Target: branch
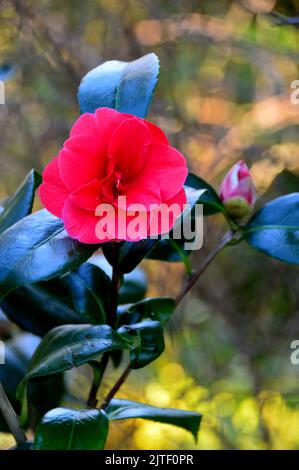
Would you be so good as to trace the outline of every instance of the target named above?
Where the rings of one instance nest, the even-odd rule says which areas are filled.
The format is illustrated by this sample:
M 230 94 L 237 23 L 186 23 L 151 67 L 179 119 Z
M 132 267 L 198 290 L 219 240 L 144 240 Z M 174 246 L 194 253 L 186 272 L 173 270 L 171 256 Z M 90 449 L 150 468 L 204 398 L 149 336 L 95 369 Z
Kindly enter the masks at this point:
M 175 304 L 177 307 L 185 296 L 191 289 L 200 277 L 205 271 L 221 250 L 232 240 L 234 234 L 231 230 L 224 235 L 224 236 L 219 242 L 215 248 L 206 258 L 200 266 L 189 278 L 186 284 L 182 288 L 175 300 Z
M 96 364 L 93 365 L 94 369 L 94 376 L 92 385 L 89 394 L 87 401 L 88 406 L 92 408 L 97 408 L 97 394 L 103 378 L 106 369 L 109 361 L 110 354 L 111 353 L 107 352 L 103 354 L 100 364 L 96 365 Z M 114 267 L 112 277 L 111 296 L 110 309 L 108 321 L 109 321 L 109 325 L 113 328 L 116 326 L 117 314 L 118 296 L 120 284 L 120 276 L 117 267 Z
M 3 387 L 0 381 L 0 409 L 7 424 L 11 432 L 14 437 L 17 444 L 23 443 L 27 440 L 26 436 L 23 430 L 21 429 L 18 418 L 9 400 Z
M 102 409 L 106 409 L 109 404 L 116 394 L 127 378 L 131 370 L 129 365 L 127 367 L 119 378 L 115 384 L 108 393 L 106 397 L 102 403 L 101 408 Z

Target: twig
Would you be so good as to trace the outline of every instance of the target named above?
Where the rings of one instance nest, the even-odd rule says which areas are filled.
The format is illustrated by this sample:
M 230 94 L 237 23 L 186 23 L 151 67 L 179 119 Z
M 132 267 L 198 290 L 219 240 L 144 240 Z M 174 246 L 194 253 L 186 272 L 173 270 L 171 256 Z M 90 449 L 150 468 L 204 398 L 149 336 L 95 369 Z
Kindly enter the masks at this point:
M 113 329 L 116 325 L 117 308 L 118 304 L 118 297 L 120 285 L 120 275 L 117 267 L 114 267 L 113 270 L 112 279 L 111 300 L 110 306 L 109 323 Z
M 111 353 L 107 352 L 103 354 L 100 364 L 98 366 L 94 365 L 94 376 L 92 385 L 89 394 L 87 401 L 88 406 L 92 408 L 97 408 L 97 394 L 103 378 L 106 369 L 109 361 L 110 354 Z M 118 300 L 118 296 L 120 284 L 120 276 L 117 267 L 114 267 L 112 277 L 111 296 L 109 318 L 108 318 L 110 326 L 113 328 L 116 326 L 116 321 Z
M 95 362 L 95 361 L 91 364 L 93 368 L 93 380 L 87 401 L 87 405 L 91 408 L 96 408 L 97 404 L 97 394 L 101 383 L 103 378 L 104 373 L 108 364 L 109 358 L 109 353 L 104 353 L 100 362 L 100 363 Z
M 222 249 L 231 241 L 234 235 L 232 231 L 228 231 L 224 236 L 219 242 L 215 248 L 206 258 L 200 266 L 189 278 L 186 283 L 182 288 L 175 300 L 175 305 L 178 306 L 181 301 L 194 285 L 200 277 Z
M 3 387 L 0 381 L 0 409 L 7 424 L 11 432 L 14 437 L 17 444 L 23 443 L 27 440 L 26 436 L 23 430 L 21 429 L 18 418 L 9 400 Z
M 108 393 L 106 397 L 102 403 L 101 408 L 102 409 L 106 409 L 109 404 L 115 395 L 123 384 L 127 378 L 131 370 L 129 365 L 127 367 L 119 378 L 115 384 Z

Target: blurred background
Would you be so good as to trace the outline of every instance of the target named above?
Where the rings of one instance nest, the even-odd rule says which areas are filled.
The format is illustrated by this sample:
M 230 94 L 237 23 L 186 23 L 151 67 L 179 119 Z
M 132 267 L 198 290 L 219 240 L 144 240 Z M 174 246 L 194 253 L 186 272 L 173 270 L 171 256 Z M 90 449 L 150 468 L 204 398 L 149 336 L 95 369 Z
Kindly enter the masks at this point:
M 88 70 L 108 59 L 131 60 L 152 51 L 159 55 L 161 66 L 160 79 L 149 118 L 164 129 L 172 143 L 186 156 L 191 170 L 207 180 L 217 188 L 228 168 L 242 157 L 251 168 L 261 201 L 289 192 L 299 191 L 299 105 L 291 103 L 291 82 L 299 78 L 299 29 L 285 21 L 280 25 L 280 14 L 292 17 L 299 13 L 299 1 L 251 0 L 246 1 L 142 0 L 44 0 L 36 1 L 2 0 L 0 4 L 0 79 L 5 81 L 6 105 L 0 105 L 0 200 L 12 193 L 32 167 L 40 170 L 59 150 L 78 114 L 76 92 L 80 80 Z M 152 405 L 197 410 L 204 416 L 197 444 L 184 430 L 139 420 L 112 424 L 108 448 L 129 449 L 299 449 L 299 367 L 290 363 L 290 342 L 299 338 L 299 269 L 265 257 L 246 246 L 240 245 L 225 250 L 209 269 L 174 316 L 169 327 L 166 351 L 155 363 L 143 370 L 134 372 L 118 396 L 141 400 Z M 156 261 L 145 261 L 142 266 L 150 283 L 147 295 L 176 295 L 184 273 L 181 264 L 166 264 Z M 89 369 L 82 368 L 67 375 L 68 393 L 64 395 L 64 402 L 70 404 L 86 397 L 90 374 Z M 191 259 L 194 266 L 208 253 L 226 228 L 221 216 L 205 219 L 204 247 Z M 0 321 L 0 338 L 9 339 L 12 357 L 24 358 L 16 341 L 32 346 L 32 338 L 23 335 L 3 317 Z M 9 434 L 0 433 L 0 449 L 14 444 Z M 113 370 L 106 377 L 107 386 L 113 381 Z

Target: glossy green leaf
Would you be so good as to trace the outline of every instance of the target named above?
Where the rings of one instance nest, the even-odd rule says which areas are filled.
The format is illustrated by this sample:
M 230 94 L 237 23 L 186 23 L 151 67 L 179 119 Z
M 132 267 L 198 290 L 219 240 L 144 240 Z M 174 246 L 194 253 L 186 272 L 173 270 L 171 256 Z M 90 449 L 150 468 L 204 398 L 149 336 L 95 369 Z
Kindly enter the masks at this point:
M 144 272 L 141 268 L 136 268 L 136 269 L 124 276 L 124 281 L 120 288 L 118 302 L 121 306 L 121 304 L 126 304 L 138 302 L 144 298 L 147 288 L 147 278 Z
M 41 210 L 24 218 L 5 231 L 0 237 L 0 250 L 1 254 L 0 267 L 0 298 L 3 298 L 7 293 L 20 286 L 44 280 L 61 275 L 77 267 L 89 258 L 99 245 L 88 245 L 82 244 L 70 238 L 65 231 L 61 220 L 52 215 L 47 210 Z
M 206 216 L 212 215 L 219 212 L 224 212 L 225 210 L 224 206 L 220 198 L 214 188 L 210 185 L 204 180 L 193 173 L 189 173 L 185 185 L 198 190 L 203 189 L 206 191 L 203 194 L 200 199 L 200 203 L 203 204 L 203 215 Z
M 106 413 L 102 410 L 93 409 L 77 410 L 66 408 L 57 408 L 50 411 L 44 416 L 37 429 L 34 444 L 34 450 L 101 450 L 104 448 L 108 433 L 108 419 Z
M 157 57 L 153 52 L 131 62 L 116 61 L 116 60 L 106 62 L 89 72 L 83 79 L 79 87 L 78 98 L 81 113 L 87 112 L 94 113 L 97 108 L 104 107 L 113 108 L 121 112 L 132 114 L 141 117 L 145 117 L 151 102 L 153 93 L 158 80 L 159 66 L 159 62 Z
M 27 392 L 27 384 L 29 380 L 52 375 L 65 371 L 89 362 L 95 359 L 101 354 L 105 352 L 120 349 L 122 350 L 131 348 L 133 342 L 128 334 L 122 334 L 115 332 L 112 328 L 107 325 L 64 325 L 55 328 L 47 333 L 40 343 L 33 356 L 29 364 L 27 373 L 22 381 L 19 385 L 17 392 L 17 398 L 22 402 L 21 421 L 23 425 L 27 420 L 28 411 Z
M 168 297 L 159 297 L 157 298 L 148 298 L 141 301 L 130 306 L 128 310 L 120 315 L 121 319 L 121 322 L 127 324 L 139 322 L 145 319 L 149 319 L 158 321 L 164 326 L 166 325 L 170 317 L 173 312 L 175 307 L 175 303 L 173 299 Z
M 250 220 L 247 224 L 244 230 L 244 239 L 253 247 L 269 256 L 288 263 L 299 264 L 299 193 L 294 193 L 280 197 L 263 206 Z
M 95 359 L 104 352 L 116 349 L 129 349 L 130 345 L 128 338 L 124 339 L 121 334 L 117 333 L 107 325 L 64 325 L 55 328 L 45 335 L 31 359 L 25 379 L 26 380 L 58 373 L 81 365 Z
M 130 367 L 133 369 L 141 368 L 152 362 L 161 355 L 165 347 L 164 342 L 163 329 L 161 324 L 157 321 L 146 320 L 141 322 L 123 326 L 118 329 L 118 333 L 125 336 L 129 340 L 130 337 L 136 340 L 130 351 Z
M 50 330 L 55 327 L 66 324 L 83 324 L 90 321 L 88 317 L 75 311 L 74 306 L 66 288 L 60 278 L 56 278 L 48 281 L 20 287 L 12 291 L 5 297 L 1 303 L 1 307 L 9 319 L 15 323 L 24 330 L 35 334 L 39 336 L 43 336 Z
M 134 270 L 143 259 L 150 251 L 154 245 L 158 242 L 158 240 L 152 239 L 147 239 L 136 242 L 106 243 L 102 246 L 103 252 L 107 260 L 112 266 L 117 264 L 119 271 L 123 274 L 129 273 Z
M 6 202 L 3 210 L 0 215 L 0 234 L 8 228 L 26 216 L 31 213 L 32 208 L 33 204 L 35 191 L 41 182 L 41 177 L 39 173 L 35 170 L 31 170 L 30 172 L 17 190 L 13 196 L 9 198 Z
M 259 198 L 257 202 L 260 207 L 266 203 L 278 197 L 283 196 L 290 193 L 299 192 L 299 176 L 286 169 L 277 174 L 272 181 L 270 186 L 268 187 L 266 192 Z
M 111 297 L 110 293 L 111 279 L 97 266 L 88 262 L 83 264 L 77 269 L 63 276 L 30 285 L 20 287 L 7 294 L 1 303 L 2 309 L 11 320 L 23 329 L 42 337 L 52 328 L 65 324 L 82 324 L 90 322 L 96 324 L 106 323 L 106 313 L 109 308 Z M 138 269 L 135 273 L 128 274 L 120 290 L 119 304 L 125 304 L 137 302 L 143 298 L 146 290 L 146 277 L 142 270 Z
M 111 282 L 108 276 L 98 267 L 90 263 L 83 263 L 80 267 L 63 278 L 66 285 L 69 289 L 69 294 L 76 312 L 89 318 L 94 323 L 105 323 L 107 318 L 107 312 L 109 308 L 111 293 Z
M 20 412 L 20 404 L 16 398 L 16 390 L 18 385 L 26 373 L 29 362 L 39 342 L 39 338 L 27 333 L 21 333 L 5 343 L 5 364 L 1 364 L 0 369 L 0 380 L 4 387 L 8 397 L 17 414 Z M 40 419 L 47 411 L 59 405 L 64 391 L 64 383 L 62 374 L 56 374 L 38 381 L 31 383 L 28 390 L 28 397 L 34 411 L 30 416 L 31 427 L 36 419 Z M 6 423 L 2 418 L 0 411 L 0 432 L 9 432 Z
M 135 418 L 139 418 L 172 425 L 178 426 L 192 433 L 192 434 L 196 440 L 202 417 L 199 413 L 174 409 L 168 408 L 160 408 L 132 401 L 119 399 L 113 399 L 110 403 L 106 410 L 106 412 L 110 421 L 121 420 Z
M 118 300 L 118 304 L 125 304 L 138 302 L 144 298 L 146 291 L 148 282 L 147 277 L 143 269 L 137 266 L 134 270 L 129 273 L 125 274 L 122 278 L 121 287 L 120 285 Z M 111 279 L 112 275 L 112 267 L 107 260 L 104 255 L 97 253 L 88 261 L 98 267 Z M 107 299 L 107 293 L 106 296 Z
M 106 313 L 110 300 L 110 288 L 111 282 L 108 276 L 98 267 L 90 263 L 83 263 L 78 269 L 61 277 L 38 283 L 17 288 L 6 296 L 1 303 L 1 307 L 9 318 L 24 330 L 42 336 L 54 327 L 66 324 L 82 324 L 90 322 L 97 324 L 106 323 Z
M 158 243 L 154 245 L 152 250 L 148 254 L 146 257 L 148 259 L 170 262 L 183 262 L 185 258 L 189 256 L 189 253 L 183 248 L 184 242 L 183 240 L 174 240 L 170 239 L 161 239 Z

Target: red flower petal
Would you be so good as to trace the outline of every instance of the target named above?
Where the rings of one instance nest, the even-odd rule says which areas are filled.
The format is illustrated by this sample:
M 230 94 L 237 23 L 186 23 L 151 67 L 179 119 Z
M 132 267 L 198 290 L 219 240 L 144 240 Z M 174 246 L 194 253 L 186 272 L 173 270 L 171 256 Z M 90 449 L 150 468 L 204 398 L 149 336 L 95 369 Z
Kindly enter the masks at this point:
M 124 240 L 134 242 L 147 238 L 147 232 L 151 215 L 148 212 L 139 210 L 130 212 L 115 207 L 110 204 L 104 203 L 98 206 L 96 213 L 99 217 L 96 232 L 97 236 L 99 240 L 105 240 L 105 236 L 109 236 L 111 240 Z
M 85 113 L 80 116 L 76 121 L 73 126 L 70 133 L 70 137 L 73 137 L 79 135 L 96 135 L 97 131 L 96 121 L 95 119 L 95 115 L 90 113 Z
M 71 198 L 69 196 L 65 202 L 62 215 L 62 219 L 64 223 L 67 233 L 73 238 L 81 242 L 91 244 L 98 244 L 99 240 L 96 236 L 95 230 L 98 220 L 93 212 L 91 211 L 80 208 L 72 202 Z
M 70 198 L 74 204 L 83 209 L 95 211 L 96 208 L 100 202 L 101 191 L 102 189 L 102 185 L 101 181 L 94 180 L 89 183 L 81 187 L 75 191 L 70 194 Z
M 68 195 L 68 191 L 61 178 L 59 173 L 58 166 L 58 157 L 55 157 L 45 168 L 43 174 L 43 182 L 40 186 L 38 192 L 41 200 L 44 205 L 50 212 L 58 217 L 61 217 L 61 215 L 64 203 Z
M 126 119 L 122 114 L 112 109 L 106 108 L 99 108 L 93 116 L 94 124 L 90 118 L 90 114 L 83 115 L 74 125 L 74 134 L 66 141 L 62 150 L 59 155 L 59 169 L 62 178 L 69 190 L 73 191 L 95 179 L 100 179 L 105 176 L 105 172 L 107 160 L 107 151 L 110 139 L 113 133 L 120 123 Z
M 133 204 L 141 204 L 144 206 L 144 210 L 146 211 L 150 210 L 150 205 L 155 204 L 161 204 L 161 197 L 159 185 L 156 180 L 149 176 L 149 170 L 145 171 L 142 171 L 138 176 L 136 180 L 130 182 L 124 195 L 126 198 L 126 204 L 119 197 L 115 202 L 116 205 L 124 209 L 128 207 Z
M 73 204 L 71 198 L 68 198 L 65 203 L 63 213 L 63 219 L 66 230 L 70 236 L 84 243 L 93 244 L 105 243 L 112 240 L 120 240 L 137 241 L 142 238 L 146 237 L 146 226 L 141 233 L 142 237 L 134 236 L 130 238 L 128 230 L 128 225 L 134 217 L 125 213 L 125 211 L 121 211 L 109 204 L 103 204 L 103 212 L 97 212 L 101 216 L 97 216 L 90 211 L 80 208 Z M 123 221 L 118 219 L 119 212 L 122 212 Z
M 90 138 L 89 136 L 77 135 L 79 136 L 72 137 L 66 141 L 63 148 L 59 154 L 59 171 L 64 182 L 70 191 L 73 191 L 95 179 L 99 179 L 104 176 L 106 164 L 106 155 L 100 151 L 101 149 L 96 138 Z
M 120 124 L 113 134 L 109 145 L 108 152 L 109 156 L 115 159 L 118 171 L 122 173 L 125 179 L 134 177 L 137 174 L 143 169 L 146 164 L 148 158 L 149 148 L 152 140 L 151 135 L 146 124 L 143 123 L 141 119 L 133 117 L 132 119 L 127 119 Z
M 158 209 L 151 214 L 151 222 L 148 231 L 148 236 L 153 237 L 162 233 L 168 233 L 172 228 L 177 219 L 183 210 L 186 203 L 186 197 L 185 190 L 181 189 L 177 194 L 170 199 L 161 204 Z M 169 211 L 164 209 L 168 207 Z M 176 207 L 172 205 L 178 206 Z
M 148 121 L 142 121 L 146 123 L 151 134 L 152 139 L 152 143 L 158 143 L 162 144 L 169 145 L 169 143 L 168 139 L 165 134 L 159 127 L 152 123 Z
M 179 192 L 185 182 L 188 172 L 185 159 L 183 155 L 173 147 L 160 144 L 155 144 L 151 146 L 151 151 L 149 159 L 149 165 L 152 170 L 152 174 L 148 173 L 148 177 L 154 180 L 156 179 L 160 187 L 161 197 L 162 201 L 167 201 Z
M 164 202 L 169 205 L 174 204 L 178 204 L 181 208 L 182 211 L 184 207 L 184 206 L 187 202 L 186 194 L 184 188 L 182 188 L 178 193 L 168 200 Z

